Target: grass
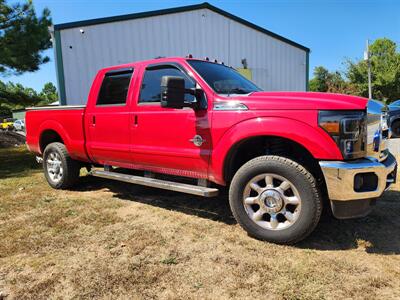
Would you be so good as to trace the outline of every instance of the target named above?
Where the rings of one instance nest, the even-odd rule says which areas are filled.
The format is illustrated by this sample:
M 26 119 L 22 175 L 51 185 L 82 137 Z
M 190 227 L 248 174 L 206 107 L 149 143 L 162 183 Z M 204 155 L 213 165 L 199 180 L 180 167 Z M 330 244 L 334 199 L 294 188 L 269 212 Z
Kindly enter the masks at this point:
M 29 299 L 68 298 L 133 299 L 139 298 L 186 299 L 270 298 L 277 299 L 328 299 L 341 298 L 370 299 L 377 298 L 400 299 L 400 192 L 394 190 L 386 193 L 372 214 L 364 219 L 340 221 L 325 217 L 310 238 L 296 246 L 281 246 L 258 241 L 249 237 L 235 222 L 230 213 L 226 196 L 208 199 L 83 176 L 79 185 L 72 191 L 56 191 L 48 186 L 32 155 L 23 148 L 0 149 L 0 299 Z

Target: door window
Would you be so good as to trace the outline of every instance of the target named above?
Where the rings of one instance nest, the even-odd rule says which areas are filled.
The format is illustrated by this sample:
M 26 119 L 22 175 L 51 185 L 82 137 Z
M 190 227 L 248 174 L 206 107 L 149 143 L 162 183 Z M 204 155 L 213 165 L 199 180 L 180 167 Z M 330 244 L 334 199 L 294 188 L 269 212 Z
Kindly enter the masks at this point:
M 185 88 L 189 89 L 195 87 L 195 83 L 183 72 L 174 66 L 168 65 L 164 65 L 162 66 L 148 67 L 145 72 L 142 82 L 139 100 L 140 103 L 160 102 L 161 94 L 161 78 L 164 76 L 179 76 L 184 78 L 185 82 Z M 185 101 L 190 102 L 194 101 L 194 96 L 189 94 L 185 94 Z
M 122 105 L 126 103 L 129 86 L 130 81 L 132 76 L 133 70 L 129 70 L 125 71 L 120 71 L 122 72 L 114 71 L 106 74 L 103 80 L 100 90 L 96 105 Z

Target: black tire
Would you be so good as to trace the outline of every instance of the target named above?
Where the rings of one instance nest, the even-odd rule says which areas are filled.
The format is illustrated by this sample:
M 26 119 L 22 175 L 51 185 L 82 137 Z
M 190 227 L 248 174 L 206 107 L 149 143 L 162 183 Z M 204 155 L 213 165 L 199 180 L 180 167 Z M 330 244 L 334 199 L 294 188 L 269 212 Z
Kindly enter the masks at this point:
M 293 244 L 306 238 L 315 228 L 319 221 L 322 210 L 322 198 L 317 186 L 316 181 L 310 172 L 296 162 L 286 158 L 277 156 L 262 156 L 251 160 L 242 166 L 235 175 L 230 185 L 229 200 L 232 212 L 235 218 L 242 228 L 246 230 L 249 235 L 258 239 L 280 244 Z M 267 173 L 282 177 L 290 181 L 297 191 L 300 197 L 301 208 L 298 214 L 296 221 L 287 228 L 277 230 L 264 228 L 260 226 L 248 216 L 244 203 L 244 193 L 247 184 L 258 175 Z
M 70 157 L 66 148 L 64 144 L 58 142 L 54 142 L 47 145 L 44 151 L 43 158 L 43 166 L 45 177 L 50 186 L 56 189 L 66 189 L 73 186 L 76 182 L 78 180 L 81 166 L 79 162 L 74 160 Z M 58 181 L 54 181 L 49 173 L 47 160 L 52 153 L 60 158 L 62 169 L 62 175 Z
M 393 137 L 398 138 L 400 137 L 400 120 L 397 120 L 393 122 L 391 126 L 392 134 Z

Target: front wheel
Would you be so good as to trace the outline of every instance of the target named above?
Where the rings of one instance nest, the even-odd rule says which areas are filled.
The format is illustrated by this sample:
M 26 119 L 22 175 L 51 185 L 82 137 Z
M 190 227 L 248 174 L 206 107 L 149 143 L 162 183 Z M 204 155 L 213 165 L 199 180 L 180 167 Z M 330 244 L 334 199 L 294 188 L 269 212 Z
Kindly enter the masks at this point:
M 322 201 L 314 177 L 304 167 L 289 159 L 277 156 L 262 156 L 251 160 L 242 166 L 235 175 L 231 183 L 229 195 L 230 206 L 234 216 L 240 225 L 252 236 L 259 239 L 281 244 L 292 244 L 304 239 L 313 231 L 320 219 L 322 208 Z
M 74 160 L 70 157 L 66 148 L 64 144 L 57 142 L 55 142 L 50 144 L 45 148 L 43 156 L 43 167 L 45 176 L 50 186 L 56 189 L 65 189 L 71 187 L 77 180 L 79 178 L 80 168 L 81 167 L 79 162 Z

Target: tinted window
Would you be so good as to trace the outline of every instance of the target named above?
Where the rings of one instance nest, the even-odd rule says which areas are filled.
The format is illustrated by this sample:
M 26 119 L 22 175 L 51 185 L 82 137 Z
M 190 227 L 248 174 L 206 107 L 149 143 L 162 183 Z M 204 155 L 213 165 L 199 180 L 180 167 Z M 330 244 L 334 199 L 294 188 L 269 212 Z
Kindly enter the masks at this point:
M 161 92 L 161 80 L 162 76 L 179 76 L 185 78 L 185 88 L 189 89 L 195 87 L 195 85 L 192 81 L 187 75 L 177 68 L 173 66 L 159 66 L 155 67 L 150 67 L 146 69 L 143 79 L 141 89 L 139 102 L 160 102 Z M 189 102 L 194 101 L 194 96 L 186 93 L 185 97 L 185 101 Z
M 102 84 L 97 101 L 97 105 L 108 105 L 125 104 L 128 92 L 130 80 L 131 80 L 132 72 L 131 70 L 123 72 L 106 74 L 103 80 Z
M 261 90 L 256 85 L 241 75 L 235 70 L 229 67 L 220 64 L 202 61 L 194 60 L 188 60 L 188 62 L 199 74 L 208 84 L 216 92 L 220 94 L 245 94 L 256 91 Z

